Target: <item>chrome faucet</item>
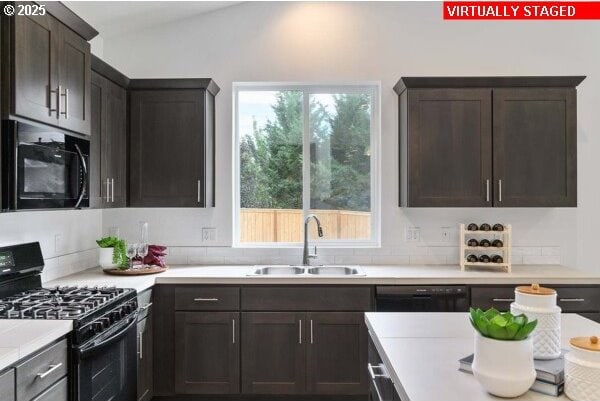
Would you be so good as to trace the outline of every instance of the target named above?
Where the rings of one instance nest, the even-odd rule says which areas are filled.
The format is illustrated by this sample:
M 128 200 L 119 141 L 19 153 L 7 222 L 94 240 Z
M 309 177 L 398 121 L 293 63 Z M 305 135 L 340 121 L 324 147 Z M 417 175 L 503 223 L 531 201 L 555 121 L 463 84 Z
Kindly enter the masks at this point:
M 317 257 L 317 248 L 315 244 L 315 250 L 314 254 L 310 254 L 308 248 L 308 225 L 311 219 L 315 220 L 317 224 L 318 236 L 323 238 L 323 230 L 320 221 L 315 215 L 311 214 L 305 218 L 304 225 L 304 240 L 303 259 L 302 263 L 305 267 L 310 265 L 309 260 Z

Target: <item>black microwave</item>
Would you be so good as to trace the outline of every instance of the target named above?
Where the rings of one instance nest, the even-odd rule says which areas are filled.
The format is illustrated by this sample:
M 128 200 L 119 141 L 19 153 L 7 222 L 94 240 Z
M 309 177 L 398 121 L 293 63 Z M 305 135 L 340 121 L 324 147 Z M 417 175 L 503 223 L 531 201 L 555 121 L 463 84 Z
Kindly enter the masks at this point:
M 11 120 L 3 120 L 0 148 L 1 176 L 1 192 L 2 210 L 16 210 L 89 207 L 89 163 L 90 145 L 89 141 L 49 127 L 33 125 Z

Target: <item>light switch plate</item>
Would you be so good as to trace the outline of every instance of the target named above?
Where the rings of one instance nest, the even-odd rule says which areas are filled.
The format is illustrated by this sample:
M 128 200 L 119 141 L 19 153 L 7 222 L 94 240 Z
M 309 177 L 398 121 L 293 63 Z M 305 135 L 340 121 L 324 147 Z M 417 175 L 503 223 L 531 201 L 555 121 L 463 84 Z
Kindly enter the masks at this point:
M 421 238 L 420 233 L 420 227 L 406 227 L 405 232 L 405 242 L 419 242 Z
M 215 228 L 207 227 L 203 227 L 202 230 L 202 242 L 214 242 L 216 241 L 217 229 Z

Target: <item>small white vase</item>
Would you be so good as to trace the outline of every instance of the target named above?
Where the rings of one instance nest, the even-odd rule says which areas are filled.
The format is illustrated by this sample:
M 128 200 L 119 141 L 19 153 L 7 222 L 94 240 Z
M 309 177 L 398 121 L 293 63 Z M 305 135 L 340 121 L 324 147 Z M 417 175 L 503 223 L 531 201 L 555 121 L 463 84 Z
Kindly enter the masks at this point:
M 112 248 L 100 248 L 99 251 L 99 264 L 103 269 L 104 270 L 108 270 L 113 269 L 118 267 L 117 264 L 113 264 L 113 258 L 114 248 L 110 247 Z
M 474 359 L 472 366 L 473 374 L 483 388 L 489 393 L 499 397 L 512 398 L 520 396 L 529 390 L 536 378 L 533 357 L 533 344 L 532 337 L 519 341 L 504 341 L 487 338 L 476 332 Z
M 570 350 L 565 356 L 565 393 L 572 401 L 593 401 L 600 400 L 600 352 L 597 346 L 595 350 L 581 348 L 572 342 L 577 339 L 571 339 Z

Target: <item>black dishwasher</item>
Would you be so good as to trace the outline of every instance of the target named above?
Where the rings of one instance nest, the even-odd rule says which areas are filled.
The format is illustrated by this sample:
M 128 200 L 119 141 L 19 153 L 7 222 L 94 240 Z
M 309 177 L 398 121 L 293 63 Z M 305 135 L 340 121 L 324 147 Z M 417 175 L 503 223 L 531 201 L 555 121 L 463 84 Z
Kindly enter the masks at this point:
M 376 310 L 379 312 L 467 312 L 469 308 L 469 303 L 468 288 L 465 286 L 454 285 L 452 286 L 376 286 Z

